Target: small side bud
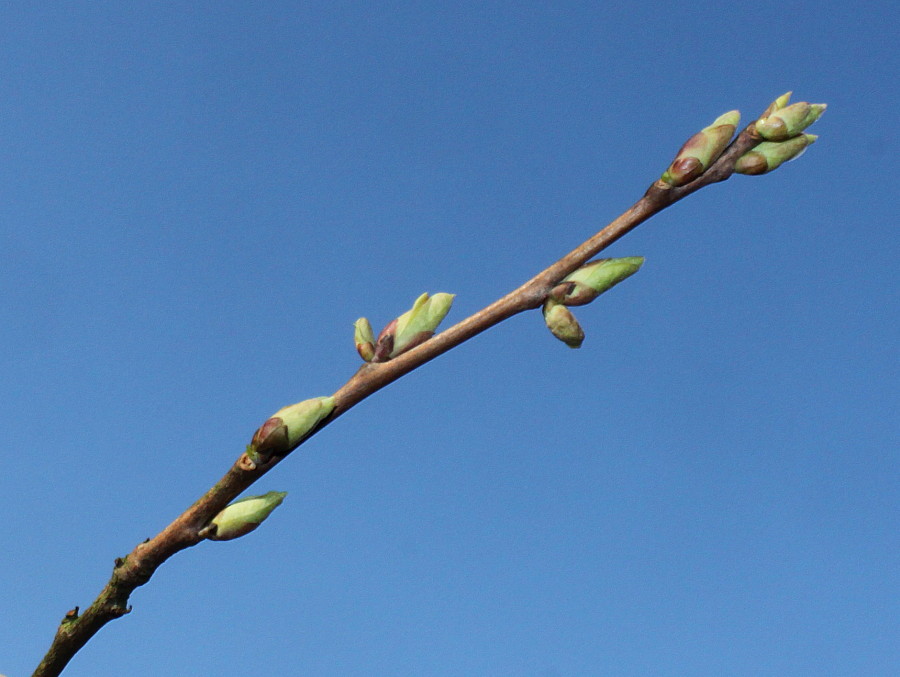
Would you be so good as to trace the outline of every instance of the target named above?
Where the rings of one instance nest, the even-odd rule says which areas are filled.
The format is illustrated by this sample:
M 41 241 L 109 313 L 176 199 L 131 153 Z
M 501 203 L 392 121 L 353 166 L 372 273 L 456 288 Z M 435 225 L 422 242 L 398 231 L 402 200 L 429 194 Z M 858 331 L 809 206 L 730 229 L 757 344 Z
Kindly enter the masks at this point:
M 672 186 L 679 186 L 684 185 L 700 176 L 719 156 L 728 145 L 740 120 L 740 113 L 735 110 L 722 115 L 710 125 L 693 136 L 684 144 L 667 170 L 663 174 L 660 180 Z
M 585 337 L 584 331 L 571 311 L 565 306 L 548 298 L 543 307 L 543 314 L 546 325 L 552 334 L 571 348 L 579 348 L 582 344 Z
M 551 290 L 550 296 L 554 301 L 569 306 L 575 306 L 587 304 L 595 299 L 600 295 L 639 270 L 644 261 L 644 257 L 624 257 L 612 259 L 601 259 L 588 263 L 569 275 Z
M 330 414 L 334 407 L 334 398 L 329 396 L 314 398 L 283 408 L 274 414 L 256 431 L 246 452 L 248 457 L 257 465 L 270 457 L 287 453 L 314 429 L 323 418 Z
M 819 137 L 809 134 L 803 134 L 781 142 L 762 142 L 739 158 L 735 165 L 735 172 L 748 175 L 758 175 L 772 171 L 784 163 L 799 157 Z
M 820 118 L 828 106 L 824 104 L 812 104 L 805 102 L 800 102 L 781 108 L 764 117 L 757 121 L 755 127 L 758 134 L 768 141 L 783 141 L 796 136 Z
M 207 527 L 200 531 L 200 535 L 215 541 L 223 541 L 235 539 L 256 529 L 282 502 L 287 492 L 272 491 L 263 495 L 247 497 L 233 502 L 216 515 Z
M 449 311 L 455 296 L 447 293 L 438 293 L 431 296 L 425 292 L 414 303 L 413 307 L 387 325 L 381 332 L 375 345 L 373 362 L 384 362 L 405 352 L 431 338 L 435 330 Z
M 369 362 L 375 357 L 375 339 L 371 325 L 367 318 L 362 317 L 358 319 L 354 324 L 354 338 L 357 352 L 364 361 Z

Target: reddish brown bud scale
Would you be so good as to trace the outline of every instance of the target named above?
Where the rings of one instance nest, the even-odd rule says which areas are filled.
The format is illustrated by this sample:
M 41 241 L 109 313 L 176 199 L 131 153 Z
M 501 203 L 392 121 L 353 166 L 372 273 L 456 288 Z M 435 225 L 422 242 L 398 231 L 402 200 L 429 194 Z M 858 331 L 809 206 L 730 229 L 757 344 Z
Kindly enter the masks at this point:
M 669 171 L 674 180 L 676 180 L 676 185 L 683 185 L 691 181 L 703 173 L 704 169 L 703 165 L 700 160 L 695 157 L 686 157 L 675 161 L 672 165 Z
M 272 417 L 267 420 L 255 433 L 251 441 L 251 446 L 257 454 L 264 456 L 277 455 L 285 452 L 289 450 L 288 429 L 283 420 L 279 417 Z
M 387 360 L 393 350 L 395 334 L 398 320 L 394 318 L 381 332 L 376 340 L 374 355 L 372 359 L 373 362 L 383 362 Z
M 586 285 L 573 281 L 564 281 L 552 289 L 549 296 L 554 300 L 567 306 L 579 306 L 588 304 L 600 294 Z
M 712 124 L 689 138 L 680 149 L 675 158 L 661 178 L 663 182 L 671 186 L 680 186 L 691 182 L 705 172 L 719 156 L 727 146 L 734 133 L 740 117 L 738 111 L 730 111 L 716 119 Z
M 736 172 L 748 175 L 758 175 L 763 174 L 769 171 L 768 163 L 765 157 L 757 153 L 750 151 L 738 159 L 736 163 Z

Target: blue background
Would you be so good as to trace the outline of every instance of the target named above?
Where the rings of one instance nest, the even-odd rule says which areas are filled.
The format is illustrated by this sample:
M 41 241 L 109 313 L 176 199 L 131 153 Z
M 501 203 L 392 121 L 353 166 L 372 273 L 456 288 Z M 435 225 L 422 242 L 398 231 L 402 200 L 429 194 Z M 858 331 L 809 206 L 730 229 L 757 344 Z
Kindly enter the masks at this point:
M 72 661 L 66 675 L 799 675 L 900 675 L 900 455 L 898 449 L 897 31 L 895 3 L 763 2 L 746 3 L 356 3 L 15 3 L 0 9 L 0 418 L 5 448 L 0 476 L 0 673 L 30 675 L 67 608 L 88 605 L 108 578 L 112 561 L 164 527 L 227 469 L 264 418 L 283 405 L 335 391 L 357 368 L 351 323 L 363 314 L 379 329 L 423 291 L 457 293 L 448 323 L 470 315 L 570 250 L 639 198 L 687 137 L 733 107 L 750 119 L 783 91 L 830 107 L 813 131 L 822 137 L 802 159 L 764 177 L 736 177 L 679 203 L 610 248 L 608 255 L 645 255 L 643 271 L 577 314 L 588 335 L 582 350 L 572 352 L 548 334 L 538 313 L 518 316 L 388 387 L 327 428 L 255 487 L 290 492 L 266 526 L 238 542 L 203 544 L 172 559 L 132 596 L 133 614 L 108 626 Z

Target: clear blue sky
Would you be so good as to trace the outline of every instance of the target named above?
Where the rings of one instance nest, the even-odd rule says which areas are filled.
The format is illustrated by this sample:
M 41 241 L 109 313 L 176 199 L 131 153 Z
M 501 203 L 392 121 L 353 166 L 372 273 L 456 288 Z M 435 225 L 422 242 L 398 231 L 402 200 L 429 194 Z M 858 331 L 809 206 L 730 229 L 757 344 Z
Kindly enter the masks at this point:
M 351 323 L 364 314 L 379 328 L 425 291 L 457 293 L 448 323 L 474 312 L 571 249 L 639 198 L 690 134 L 733 107 L 752 117 L 783 91 L 830 107 L 813 131 L 822 138 L 802 159 L 764 177 L 739 177 L 702 191 L 642 226 L 607 252 L 647 257 L 641 272 L 578 314 L 588 336 L 581 351 L 571 351 L 548 335 L 538 314 L 519 316 L 387 388 L 321 433 L 256 486 L 290 493 L 264 528 L 236 542 L 203 544 L 174 558 L 132 596 L 133 614 L 106 627 L 69 666 L 71 677 L 190 675 L 681 676 L 900 675 L 900 454 L 898 450 L 898 45 L 895 3 L 745 3 L 237 3 L 7 3 L 0 11 L 0 417 L 5 449 L 0 484 L 0 674 L 30 675 L 66 609 L 89 604 L 107 579 L 114 559 L 160 530 L 226 470 L 263 420 L 282 405 L 335 391 L 357 367 Z

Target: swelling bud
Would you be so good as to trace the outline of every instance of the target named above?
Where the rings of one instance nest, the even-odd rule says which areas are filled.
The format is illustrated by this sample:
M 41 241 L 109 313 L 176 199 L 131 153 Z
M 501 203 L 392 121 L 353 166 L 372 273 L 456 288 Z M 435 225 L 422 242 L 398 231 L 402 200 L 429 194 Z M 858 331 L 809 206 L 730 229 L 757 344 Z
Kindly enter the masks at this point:
M 272 456 L 284 455 L 297 446 L 334 408 L 334 398 L 329 396 L 313 398 L 281 409 L 274 414 L 256 431 L 246 452 L 251 461 L 256 465 L 265 461 Z
M 256 529 L 282 502 L 287 492 L 272 491 L 262 495 L 243 498 L 231 503 L 214 517 L 208 526 L 201 530 L 200 535 L 212 540 L 221 541 L 231 540 L 244 535 Z
M 567 306 L 575 306 L 587 304 L 617 284 L 638 271 L 644 261 L 644 257 L 625 257 L 612 259 L 600 259 L 586 264 L 566 277 L 550 291 L 550 296 L 554 301 Z
M 660 180 L 674 187 L 684 185 L 700 176 L 719 156 L 727 146 L 731 139 L 740 120 L 740 113 L 735 110 L 722 115 L 710 125 L 693 136 L 684 144 L 667 170 L 663 174 Z
M 424 292 L 414 303 L 413 307 L 387 325 L 380 334 L 375 346 L 374 362 L 384 362 L 405 352 L 431 338 L 440 323 L 449 311 L 455 295 L 446 293 L 438 293 L 431 296 Z
M 759 175 L 775 170 L 782 164 L 799 157 L 819 137 L 809 134 L 804 134 L 781 142 L 762 142 L 739 158 L 735 165 L 735 172 L 748 175 Z
M 357 352 L 364 361 L 369 362 L 374 358 L 375 352 L 375 339 L 371 325 L 367 318 L 362 317 L 358 319 L 354 324 L 354 338 Z
M 805 102 L 799 102 L 776 110 L 756 122 L 755 127 L 756 131 L 760 136 L 769 141 L 782 141 L 795 137 L 820 118 L 827 108 L 827 104 L 812 104 Z
M 575 317 L 567 307 L 550 299 L 543 305 L 543 314 L 546 325 L 554 336 L 571 348 L 580 348 L 586 335 Z

